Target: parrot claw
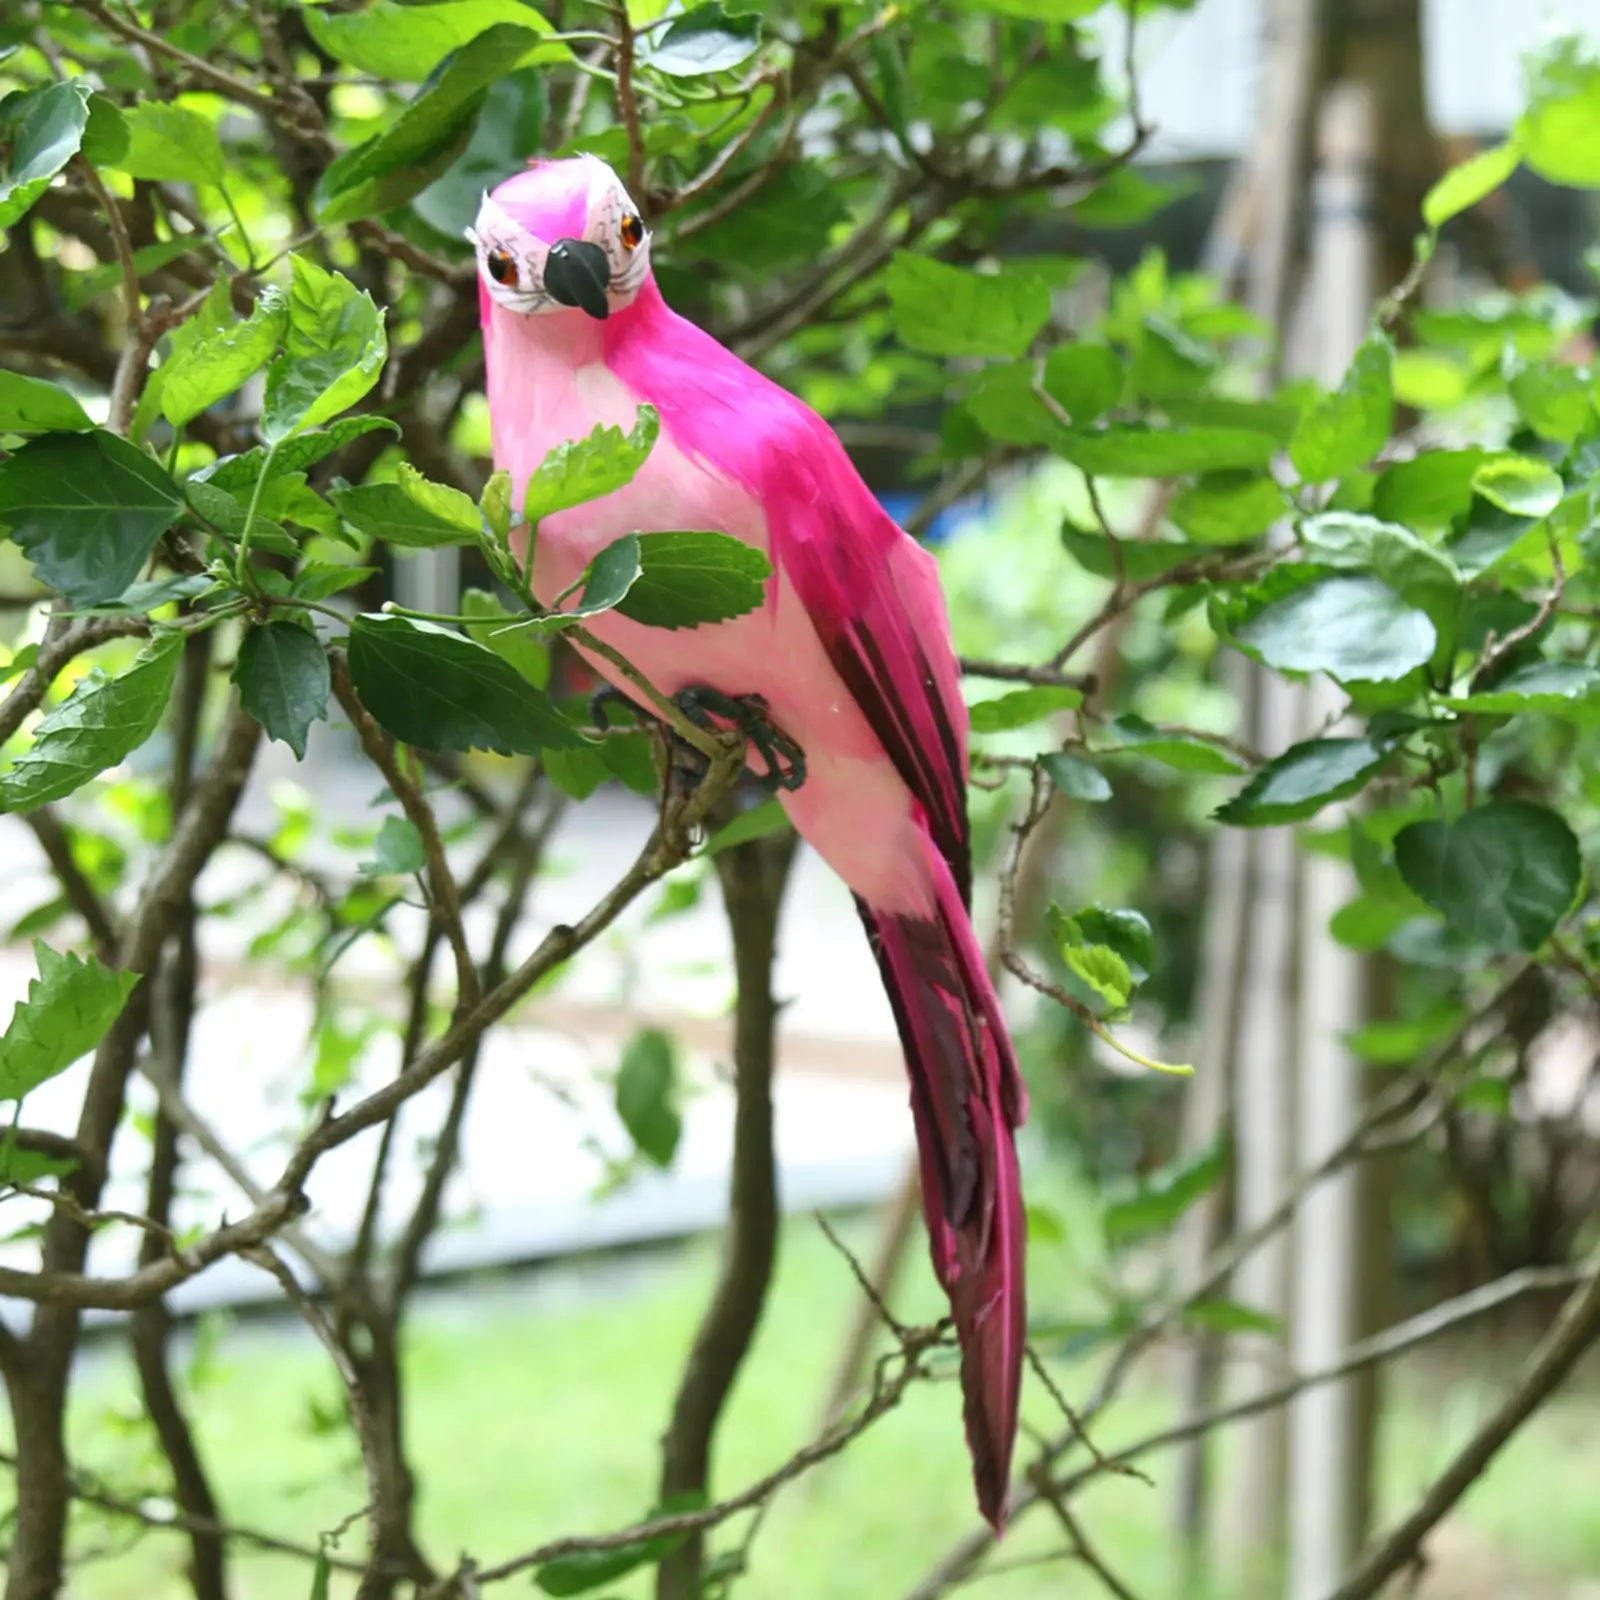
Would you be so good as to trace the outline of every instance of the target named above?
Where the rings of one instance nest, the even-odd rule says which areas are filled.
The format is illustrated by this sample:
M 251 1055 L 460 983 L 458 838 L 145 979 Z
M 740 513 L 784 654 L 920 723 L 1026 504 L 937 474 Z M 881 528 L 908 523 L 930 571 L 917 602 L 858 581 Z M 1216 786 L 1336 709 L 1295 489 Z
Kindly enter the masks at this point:
M 756 781 L 771 790 L 797 790 L 806 779 L 806 758 L 800 745 L 771 721 L 767 701 L 759 694 L 733 696 L 703 686 L 686 688 L 672 698 L 684 715 L 697 726 L 713 733 L 729 725 L 741 731 L 765 764 L 765 773 L 754 774 Z M 641 709 L 630 697 L 615 687 L 607 686 L 596 691 L 589 699 L 590 722 L 601 731 L 612 726 L 609 710 L 617 706 L 629 711 L 640 725 L 661 727 L 667 733 L 669 749 L 668 784 L 675 792 L 692 793 L 709 771 L 710 760 L 704 753 L 668 731 L 657 717 Z
M 615 706 L 630 712 L 640 724 L 656 720 L 640 709 L 632 699 L 617 688 L 607 685 L 592 694 L 588 703 L 589 718 L 592 725 L 603 730 L 614 726 L 608 714 L 608 708 Z
M 718 717 L 738 728 L 765 762 L 766 772 L 756 775 L 759 782 L 773 790 L 795 791 L 805 782 L 806 766 L 803 748 L 771 720 L 767 701 L 759 694 L 732 696 L 704 687 L 688 687 L 674 696 L 674 701 L 689 720 L 711 732 L 718 729 Z

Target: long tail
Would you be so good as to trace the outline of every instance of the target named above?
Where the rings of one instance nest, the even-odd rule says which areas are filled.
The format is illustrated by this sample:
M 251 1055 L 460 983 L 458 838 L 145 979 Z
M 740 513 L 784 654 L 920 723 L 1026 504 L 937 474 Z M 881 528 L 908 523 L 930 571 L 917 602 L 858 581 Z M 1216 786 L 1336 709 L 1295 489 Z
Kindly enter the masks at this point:
M 1003 1527 L 1025 1340 L 1024 1252 L 1025 1224 L 1013 1135 L 1026 1116 L 1026 1093 L 966 906 L 943 857 L 929 838 L 926 849 L 936 885 L 936 907 L 928 918 L 879 911 L 857 899 L 893 1010 L 906 1056 L 921 1168 L 923 1206 L 936 1274 L 950 1299 L 961 1346 L 965 1423 L 980 1511 L 998 1533 Z

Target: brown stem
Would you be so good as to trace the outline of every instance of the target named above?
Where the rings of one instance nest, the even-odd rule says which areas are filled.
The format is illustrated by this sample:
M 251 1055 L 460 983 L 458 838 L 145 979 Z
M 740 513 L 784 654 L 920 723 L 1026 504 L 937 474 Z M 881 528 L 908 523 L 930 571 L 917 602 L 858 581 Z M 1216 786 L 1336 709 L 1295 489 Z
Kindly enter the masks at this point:
M 71 1486 L 65 1450 L 64 1425 L 68 1383 L 85 1298 L 75 1298 L 94 1283 L 81 1277 L 90 1234 L 67 1210 L 57 1208 L 44 1228 L 41 1272 L 10 1274 L 50 1291 L 36 1311 L 25 1345 L 25 1372 L 20 1382 L 9 1383 L 17 1451 L 16 1512 L 4 1600 L 52 1600 L 61 1588 L 64 1538 Z M 138 912 L 123 941 L 122 966 L 132 971 L 149 974 L 179 918 L 197 876 L 226 831 L 259 743 L 260 726 L 234 705 L 211 762 L 141 897 Z M 87 1211 L 98 1202 L 112 1142 L 124 1109 L 126 1088 L 150 1009 L 150 984 L 141 984 L 96 1050 L 84 1096 L 76 1137 L 93 1159 L 65 1181 L 76 1203 Z M 133 1275 L 129 1282 L 155 1280 L 158 1294 L 166 1276 L 181 1279 L 186 1261 L 175 1255 Z M 237 1248 L 234 1230 L 221 1230 L 213 1248 Z M 268 1220 L 258 1212 L 254 1227 Z
M 203 1525 L 218 1520 L 218 1504 L 170 1373 L 171 1316 L 159 1297 L 135 1312 L 130 1320 L 130 1340 L 146 1409 L 171 1469 L 175 1501 L 196 1523 L 191 1533 L 190 1582 L 197 1600 L 226 1600 L 225 1542 L 218 1532 Z M 164 1077 L 180 1087 L 186 1065 L 198 983 L 197 916 L 192 894 L 185 894 L 170 951 L 155 976 L 150 1032 L 152 1049 L 162 1058 Z M 210 664 L 211 634 L 194 634 L 186 641 L 174 732 L 171 799 L 174 816 L 181 815 L 192 789 L 195 753 Z M 143 1235 L 137 1263 L 142 1267 L 154 1265 L 169 1249 L 163 1233 L 169 1222 L 179 1168 L 179 1130 L 169 1116 L 158 1110 L 153 1140 L 145 1212 L 155 1226 Z
M 740 844 L 714 856 L 732 936 L 737 983 L 734 1049 L 736 1098 L 729 1223 L 721 1276 L 686 1365 L 663 1446 L 661 1499 L 708 1490 L 714 1433 L 733 1382 L 748 1352 L 764 1306 L 775 1261 L 779 1221 L 772 1093 L 778 1007 L 772 989 L 772 971 L 782 898 L 794 856 L 796 835 L 789 831 Z M 704 1547 L 699 1530 L 659 1565 L 657 1600 L 699 1600 Z
M 1371 1600 L 1400 1569 L 1414 1560 L 1422 1541 L 1488 1466 L 1497 1453 L 1559 1386 L 1600 1334 L 1600 1255 L 1590 1258 L 1587 1278 L 1569 1298 L 1556 1321 L 1527 1362 L 1516 1385 L 1430 1487 L 1414 1510 L 1358 1563 L 1354 1571 L 1327 1600 Z

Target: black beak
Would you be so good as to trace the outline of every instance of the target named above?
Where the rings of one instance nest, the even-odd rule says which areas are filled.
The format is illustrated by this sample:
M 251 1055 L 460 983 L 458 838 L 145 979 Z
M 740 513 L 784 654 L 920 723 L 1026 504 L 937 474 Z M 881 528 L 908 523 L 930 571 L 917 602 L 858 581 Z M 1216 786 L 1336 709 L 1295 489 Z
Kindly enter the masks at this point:
M 610 276 L 610 265 L 605 251 L 595 244 L 563 238 L 550 246 L 545 267 L 544 284 L 546 292 L 561 304 L 583 310 L 595 319 L 604 320 L 608 314 L 607 292 Z

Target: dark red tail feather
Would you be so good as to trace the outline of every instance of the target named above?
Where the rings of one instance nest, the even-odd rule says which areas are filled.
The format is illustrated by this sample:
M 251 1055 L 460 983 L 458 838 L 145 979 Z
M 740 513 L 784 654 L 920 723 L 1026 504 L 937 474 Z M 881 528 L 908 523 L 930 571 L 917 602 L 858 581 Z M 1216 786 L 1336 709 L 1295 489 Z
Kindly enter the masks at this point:
M 880 967 L 906 1055 L 921 1167 L 923 1206 L 936 1274 L 950 1299 L 961 1346 L 965 1422 L 980 1510 L 998 1532 L 1003 1527 L 1026 1332 L 1024 1278 L 1025 1223 L 1013 1134 L 1026 1115 L 1026 1099 L 1011 1044 L 961 896 L 946 863 L 929 841 L 939 890 L 935 912 L 927 918 L 885 913 L 856 902 Z

